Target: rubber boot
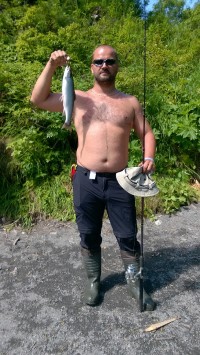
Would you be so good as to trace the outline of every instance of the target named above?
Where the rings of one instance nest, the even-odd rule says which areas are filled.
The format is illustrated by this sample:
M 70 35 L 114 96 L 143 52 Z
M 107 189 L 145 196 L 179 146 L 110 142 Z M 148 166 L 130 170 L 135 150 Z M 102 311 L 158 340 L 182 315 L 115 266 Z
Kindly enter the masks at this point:
M 125 273 L 127 282 L 128 290 L 131 296 L 139 303 L 140 301 L 140 289 L 139 270 L 140 270 L 139 263 L 139 254 L 131 255 L 129 252 L 121 250 L 121 256 L 125 269 Z M 156 308 L 156 304 L 143 288 L 143 306 L 144 310 L 148 311 L 152 311 Z M 127 269 L 132 265 L 134 269 L 136 274 L 134 278 L 130 278 L 128 277 L 128 273 L 126 273 Z
M 85 290 L 85 294 L 84 299 L 85 299 L 85 303 L 90 306 L 93 306 L 97 305 L 100 301 L 100 288 L 101 266 L 101 250 L 98 252 L 93 252 L 83 248 L 81 250 L 83 261 L 87 277 L 87 281 Z

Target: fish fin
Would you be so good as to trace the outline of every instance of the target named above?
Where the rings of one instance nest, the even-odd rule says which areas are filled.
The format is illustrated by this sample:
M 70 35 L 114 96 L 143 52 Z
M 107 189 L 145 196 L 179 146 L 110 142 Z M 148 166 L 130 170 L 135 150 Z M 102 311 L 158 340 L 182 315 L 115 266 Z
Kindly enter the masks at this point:
M 65 122 L 62 127 L 62 129 L 67 129 L 67 130 L 71 129 L 71 121 L 70 124 L 68 124 Z

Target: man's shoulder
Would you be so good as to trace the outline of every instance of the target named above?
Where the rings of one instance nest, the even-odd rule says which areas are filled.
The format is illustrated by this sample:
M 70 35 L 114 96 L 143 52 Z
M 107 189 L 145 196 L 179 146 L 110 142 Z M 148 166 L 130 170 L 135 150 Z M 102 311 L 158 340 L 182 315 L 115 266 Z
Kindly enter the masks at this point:
M 76 100 L 83 99 L 87 98 L 88 94 L 87 96 L 87 91 L 79 90 L 78 91 L 76 88 L 75 93 Z
M 140 108 L 140 104 L 138 98 L 136 96 L 126 93 L 122 93 L 122 96 L 121 97 L 125 99 L 126 101 L 127 99 L 127 103 L 129 103 L 134 109 L 138 109 L 139 106 Z
M 86 91 L 78 90 L 76 89 L 75 91 L 76 95 L 82 96 L 86 96 L 87 94 L 87 92 Z
M 119 95 L 123 98 L 126 98 L 131 100 L 138 101 L 137 97 L 132 94 L 126 93 L 119 91 L 118 90 Z

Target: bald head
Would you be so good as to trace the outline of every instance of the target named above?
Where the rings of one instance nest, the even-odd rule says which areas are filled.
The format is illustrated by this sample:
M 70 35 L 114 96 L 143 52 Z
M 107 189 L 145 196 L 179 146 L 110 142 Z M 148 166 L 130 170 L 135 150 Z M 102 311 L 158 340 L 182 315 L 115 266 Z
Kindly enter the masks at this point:
M 118 60 L 118 55 L 116 51 L 112 46 L 103 44 L 103 45 L 98 46 L 94 51 L 92 56 L 92 60 L 98 57 L 98 58 L 102 58 L 101 57 L 105 52 L 107 53 L 110 53 L 110 56 L 116 59 L 117 62 Z

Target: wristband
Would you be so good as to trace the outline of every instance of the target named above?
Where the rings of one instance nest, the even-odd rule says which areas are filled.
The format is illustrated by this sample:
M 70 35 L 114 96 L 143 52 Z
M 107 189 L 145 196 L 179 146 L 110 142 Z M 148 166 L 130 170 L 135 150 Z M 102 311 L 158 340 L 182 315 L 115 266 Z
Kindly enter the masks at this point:
M 145 161 L 149 160 L 150 161 L 154 162 L 154 159 L 150 157 L 145 157 L 144 160 Z

